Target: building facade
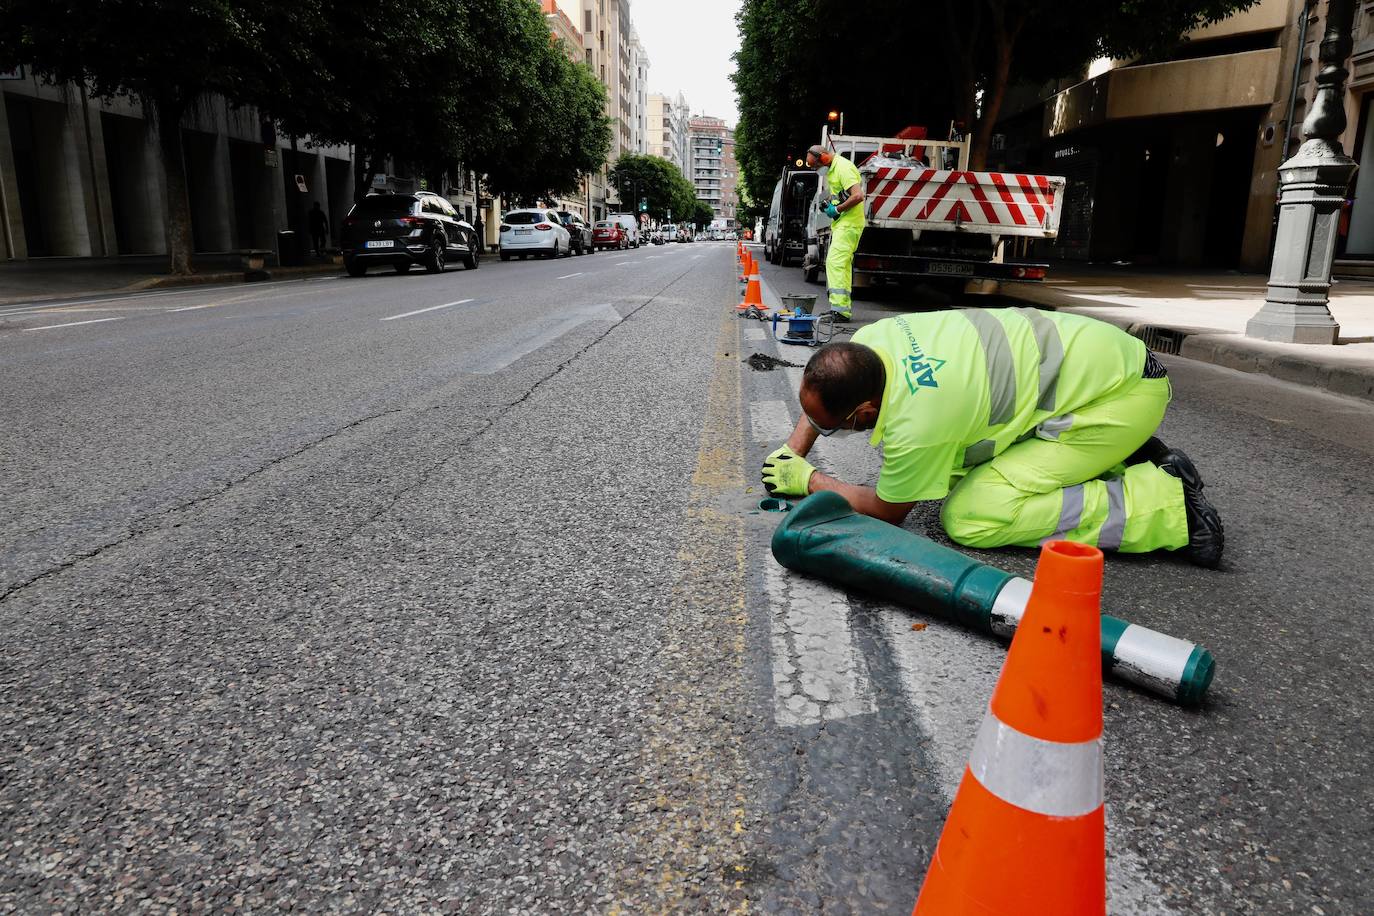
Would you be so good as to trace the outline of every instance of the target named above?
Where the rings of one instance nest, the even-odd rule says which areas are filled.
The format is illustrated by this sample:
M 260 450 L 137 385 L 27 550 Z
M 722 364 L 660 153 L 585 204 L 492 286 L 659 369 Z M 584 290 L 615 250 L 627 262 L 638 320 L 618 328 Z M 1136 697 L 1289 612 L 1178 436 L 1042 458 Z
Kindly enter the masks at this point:
M 711 206 L 715 219 L 728 227 L 734 227 L 738 203 L 736 189 L 738 179 L 734 153 L 734 132 L 722 119 L 706 116 L 697 116 L 689 120 L 690 178 L 696 190 L 697 197 Z
M 631 135 L 632 151 L 638 154 L 646 154 L 648 150 L 648 79 L 650 61 L 646 51 L 637 33 L 632 33 L 631 50 L 632 68 L 631 91 Z
M 649 95 L 647 101 L 646 130 L 646 151 L 650 154 L 666 159 L 675 165 L 690 181 L 688 162 L 688 106 L 684 95 L 680 91 L 675 97 L 659 94 Z
M 135 99 L 90 100 L 80 86 L 51 86 L 16 71 L 0 81 L 0 260 L 17 261 L 39 258 L 109 258 L 140 255 L 167 255 L 167 189 L 156 126 Z M 289 228 L 308 237 L 308 211 L 318 201 L 336 232 L 353 199 L 354 171 L 350 147 L 316 146 L 306 138 L 277 138 L 251 108 L 236 109 L 219 99 L 209 99 L 187 115 L 177 128 L 182 132 L 192 226 L 192 251 L 202 255 L 229 255 L 246 250 L 276 251 L 278 232 Z M 381 184 L 396 180 L 382 174 Z
M 1079 79 L 1010 93 L 997 129 L 1002 143 L 996 143 L 988 167 L 1062 175 L 1068 178 L 1059 238 L 1050 244 L 1036 243 L 1039 255 L 1097 261 L 1268 271 L 1275 226 L 1279 166 L 1301 146 L 1301 124 L 1315 90 L 1316 58 L 1325 23 L 1326 0 L 1260 0 L 1247 10 L 1190 33 L 1168 59 L 1142 65 L 1127 61 L 1098 61 Z M 1349 124 L 1342 142 L 1348 155 L 1374 168 L 1374 142 L 1365 142 L 1374 87 L 1374 1 L 1361 0 L 1346 105 Z M 1338 248 L 1342 260 L 1374 262 L 1374 170 L 1361 169 L 1350 192 L 1349 227 Z

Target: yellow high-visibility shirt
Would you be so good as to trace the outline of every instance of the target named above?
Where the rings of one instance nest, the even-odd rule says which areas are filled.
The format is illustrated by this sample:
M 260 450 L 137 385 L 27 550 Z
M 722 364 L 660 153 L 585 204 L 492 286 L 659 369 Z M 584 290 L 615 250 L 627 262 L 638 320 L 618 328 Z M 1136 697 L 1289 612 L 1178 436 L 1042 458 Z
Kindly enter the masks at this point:
M 863 179 L 857 167 L 845 157 L 835 154 L 827 170 L 827 182 L 830 193 L 842 202 L 848 198 L 848 190 L 856 185 L 863 187 Z M 864 207 L 861 203 L 841 213 L 834 221 L 834 225 L 852 225 L 862 227 L 866 225 L 866 219 L 864 215 Z
M 988 460 L 1029 435 L 1046 419 L 1061 417 L 1140 381 L 1147 353 L 1145 344 L 1115 326 L 1084 316 L 1019 308 L 1015 309 L 971 309 L 904 315 L 878 321 L 855 332 L 853 341 L 876 350 L 883 362 L 887 377 L 879 415 L 870 443 L 883 445 L 884 459 L 877 486 L 878 497 L 892 503 L 942 499 L 968 468 Z

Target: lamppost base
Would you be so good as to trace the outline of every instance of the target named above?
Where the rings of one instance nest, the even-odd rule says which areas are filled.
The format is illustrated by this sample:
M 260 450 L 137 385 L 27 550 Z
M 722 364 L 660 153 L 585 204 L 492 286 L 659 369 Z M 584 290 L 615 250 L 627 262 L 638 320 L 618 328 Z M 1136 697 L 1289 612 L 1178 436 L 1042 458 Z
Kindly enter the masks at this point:
M 1249 337 L 1278 342 L 1319 345 L 1331 345 L 1337 343 L 1340 328 L 1331 315 L 1324 301 L 1313 304 L 1286 302 L 1277 302 L 1270 298 L 1262 308 L 1247 322 L 1245 334 Z

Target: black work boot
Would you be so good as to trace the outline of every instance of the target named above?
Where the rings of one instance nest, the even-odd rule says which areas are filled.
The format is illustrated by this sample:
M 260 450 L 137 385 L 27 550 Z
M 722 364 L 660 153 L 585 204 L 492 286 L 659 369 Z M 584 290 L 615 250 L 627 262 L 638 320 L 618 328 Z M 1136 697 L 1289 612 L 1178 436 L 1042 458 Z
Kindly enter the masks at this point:
M 1164 471 L 1180 479 L 1182 483 L 1189 540 L 1185 553 L 1192 563 L 1215 570 L 1219 565 L 1224 546 L 1224 529 L 1217 511 L 1202 493 L 1203 485 L 1196 468 L 1186 454 L 1176 449 L 1167 449 L 1165 454 L 1155 463 Z
M 1190 458 L 1180 450 L 1171 448 L 1156 437 L 1152 437 L 1123 462 L 1129 465 L 1149 462 L 1163 469 L 1198 490 L 1202 490 L 1205 485 L 1199 473 Z

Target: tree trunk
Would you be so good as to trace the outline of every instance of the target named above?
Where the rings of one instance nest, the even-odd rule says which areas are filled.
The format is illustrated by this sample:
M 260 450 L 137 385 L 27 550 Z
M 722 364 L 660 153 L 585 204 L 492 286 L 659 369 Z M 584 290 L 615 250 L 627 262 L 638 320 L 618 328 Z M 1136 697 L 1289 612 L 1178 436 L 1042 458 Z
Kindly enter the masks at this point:
M 970 169 L 976 171 L 985 170 L 992 137 L 1009 82 L 1016 39 L 1020 31 L 1019 24 L 1011 29 L 994 29 L 995 54 L 993 70 L 989 75 L 982 99 L 982 110 L 972 137 L 970 149 Z
M 185 101 L 153 100 L 152 105 L 157 123 L 160 150 L 167 194 L 166 229 L 170 274 L 182 276 L 194 273 L 191 261 L 193 242 L 189 196 L 180 121 L 187 106 Z

